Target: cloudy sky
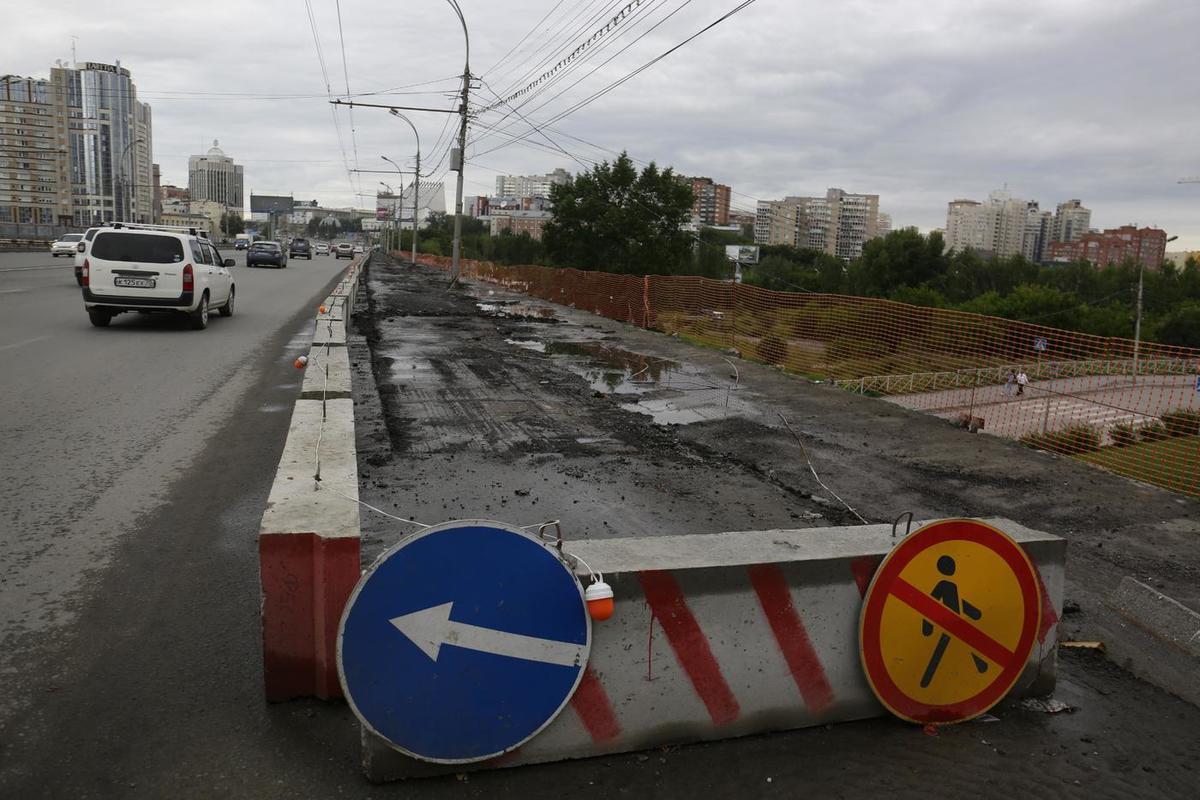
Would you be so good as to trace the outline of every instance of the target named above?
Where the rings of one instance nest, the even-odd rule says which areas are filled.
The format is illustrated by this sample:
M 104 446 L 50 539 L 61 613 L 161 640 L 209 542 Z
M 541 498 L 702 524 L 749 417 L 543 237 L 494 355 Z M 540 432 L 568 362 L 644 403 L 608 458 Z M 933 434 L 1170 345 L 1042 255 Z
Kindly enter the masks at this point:
M 1083 198 L 1099 228 L 1133 222 L 1160 226 L 1181 237 L 1173 247 L 1200 249 L 1200 185 L 1177 185 L 1182 176 L 1200 175 L 1200 47 L 1200 2 L 1176 0 L 759 0 L 644 72 L 534 134 L 523 120 L 546 123 L 738 6 L 739 0 L 642 0 L 622 20 L 526 96 L 481 114 L 472 125 L 465 194 L 490 193 L 497 174 L 572 170 L 617 151 L 730 184 L 737 208 L 753 209 L 756 200 L 822 192 L 830 186 L 877 194 L 897 225 L 943 227 L 948 199 L 984 197 L 998 187 L 1050 209 L 1068 198 Z M 325 75 L 333 95 L 377 93 L 360 101 L 449 108 L 463 63 L 463 36 L 445 0 L 404 0 L 394 3 L 342 0 L 340 33 L 336 0 L 218 0 L 166 9 L 156 0 L 113 0 L 101 15 L 93 2 L 29 3 L 0 29 L 0 73 L 46 76 L 56 59 L 70 60 L 73 35 L 79 61 L 122 61 L 154 113 L 154 154 L 166 181 L 185 185 L 187 157 L 220 140 L 222 148 L 245 166 L 248 190 L 367 207 L 382 175 L 347 170 L 387 168 L 381 153 L 410 166 L 415 149 L 410 128 L 378 109 L 330 110 Z M 631 0 L 460 0 L 471 34 L 471 68 L 482 80 L 471 99 L 485 107 L 531 83 L 605 24 Z M 452 208 L 453 173 L 446 174 L 447 114 L 411 112 L 422 137 L 424 168 L 445 180 Z

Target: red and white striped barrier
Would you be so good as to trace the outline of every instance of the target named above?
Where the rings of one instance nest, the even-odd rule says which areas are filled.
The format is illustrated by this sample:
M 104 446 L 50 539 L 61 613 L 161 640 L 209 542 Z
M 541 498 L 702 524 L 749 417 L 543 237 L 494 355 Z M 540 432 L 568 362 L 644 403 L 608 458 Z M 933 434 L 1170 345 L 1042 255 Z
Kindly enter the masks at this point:
M 878 564 L 894 544 L 891 525 L 795 530 L 778 530 L 572 542 L 568 549 L 603 574 L 616 593 L 616 613 L 609 621 L 595 623 L 588 668 L 569 706 L 543 732 L 515 752 L 476 767 L 485 768 L 569 759 L 872 717 L 886 713 L 869 688 L 859 660 L 858 632 L 862 597 Z M 1042 580 L 1042 620 L 1037 643 L 1014 692 L 1046 693 L 1055 686 L 1057 626 L 1062 603 L 1066 540 L 1025 528 L 1007 520 L 987 520 L 1015 539 L 1028 553 Z M 364 730 L 364 767 L 370 780 L 382 781 L 444 773 L 448 769 L 410 759 Z
M 295 405 L 284 450 L 260 528 L 259 543 L 265 699 L 275 702 L 308 695 L 326 699 L 342 696 L 336 668 L 336 636 L 341 614 L 361 572 L 360 535 L 353 405 L 345 333 L 357 289 L 361 259 L 356 259 L 318 312 L 302 393 Z

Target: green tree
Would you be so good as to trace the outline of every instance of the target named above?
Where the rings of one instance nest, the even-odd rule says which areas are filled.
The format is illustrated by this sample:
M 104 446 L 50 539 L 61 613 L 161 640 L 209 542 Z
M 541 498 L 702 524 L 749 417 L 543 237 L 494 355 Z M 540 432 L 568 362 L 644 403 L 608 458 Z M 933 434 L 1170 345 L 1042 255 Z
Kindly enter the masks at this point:
M 692 264 L 692 237 L 680 228 L 689 218 L 693 197 L 690 187 L 678 179 L 670 168 L 660 171 L 653 162 L 639 174 L 627 154 L 623 153 L 613 162 L 604 162 L 564 184 L 552 186 L 553 217 L 546 225 L 543 237 L 547 255 L 556 265 L 623 273 L 677 274 L 688 272 Z
M 225 212 L 221 214 L 220 223 L 220 229 L 226 236 L 231 237 L 245 232 L 245 226 L 244 221 L 240 214 L 233 212 Z
M 1157 328 L 1157 340 L 1165 344 L 1192 347 L 1200 347 L 1200 303 L 1189 303 L 1179 306 L 1163 317 Z
M 918 286 L 940 282 L 947 271 L 948 261 L 944 253 L 944 240 L 939 232 L 924 236 L 913 228 L 904 228 L 865 242 L 861 257 L 851 264 L 849 272 L 849 285 L 852 292 L 873 296 L 887 296 L 900 286 Z

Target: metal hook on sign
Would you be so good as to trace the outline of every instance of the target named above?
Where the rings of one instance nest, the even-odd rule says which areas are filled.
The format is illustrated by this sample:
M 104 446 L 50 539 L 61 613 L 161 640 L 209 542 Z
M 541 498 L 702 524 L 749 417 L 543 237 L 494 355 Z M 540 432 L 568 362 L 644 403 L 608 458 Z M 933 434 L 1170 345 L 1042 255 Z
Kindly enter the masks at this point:
M 898 526 L 899 526 L 901 520 L 907 517 L 905 536 L 907 537 L 911 531 L 914 516 L 912 511 L 906 511 L 897 516 L 893 522 L 892 527 L 892 537 L 895 541 Z
M 555 545 L 561 558 L 563 554 L 563 538 L 559 519 L 541 524 L 538 530 L 538 534 L 539 538 L 548 538 L 544 532 L 547 528 L 553 527 L 555 530 Z

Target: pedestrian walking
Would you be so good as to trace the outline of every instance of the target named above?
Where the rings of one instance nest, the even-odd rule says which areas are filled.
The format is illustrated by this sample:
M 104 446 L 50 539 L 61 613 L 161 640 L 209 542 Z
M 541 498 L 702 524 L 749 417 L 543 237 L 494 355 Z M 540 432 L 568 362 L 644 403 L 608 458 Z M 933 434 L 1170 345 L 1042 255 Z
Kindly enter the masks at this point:
M 1006 379 L 1003 389 L 1004 396 L 1012 396 L 1013 394 L 1016 381 L 1016 375 L 1013 370 L 1009 370 Z
M 1018 374 L 1016 379 L 1017 383 L 1017 395 L 1019 396 L 1024 394 L 1024 390 L 1029 381 L 1028 377 L 1023 369 Z

